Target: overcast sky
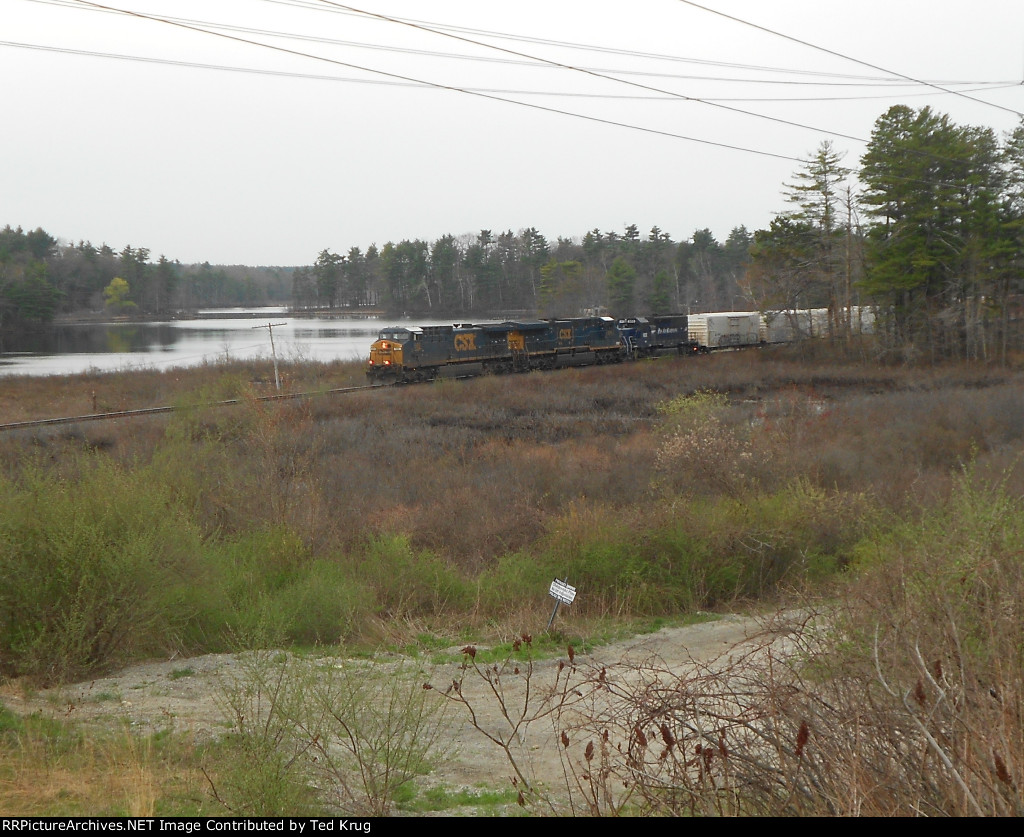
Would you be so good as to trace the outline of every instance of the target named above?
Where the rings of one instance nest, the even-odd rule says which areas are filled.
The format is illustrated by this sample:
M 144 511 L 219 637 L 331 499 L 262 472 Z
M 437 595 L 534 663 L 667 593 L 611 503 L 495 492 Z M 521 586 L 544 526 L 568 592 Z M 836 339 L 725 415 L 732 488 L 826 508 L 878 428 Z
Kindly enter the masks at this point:
M 786 206 L 782 187 L 826 139 L 855 167 L 876 119 L 892 105 L 931 106 L 961 124 L 989 126 L 1001 134 L 1018 126 L 1024 106 L 1024 5 L 1020 0 L 858 0 L 846 3 L 817 0 L 618 0 L 361 0 L 354 6 L 320 0 L 109 0 L 104 9 L 78 0 L 0 0 L 0 224 L 44 229 L 63 240 L 138 247 L 190 264 L 309 265 L 324 248 L 343 253 L 354 246 L 535 227 L 550 240 L 637 225 L 645 235 L 655 224 L 678 241 L 707 226 L 723 242 L 734 227 L 763 228 Z

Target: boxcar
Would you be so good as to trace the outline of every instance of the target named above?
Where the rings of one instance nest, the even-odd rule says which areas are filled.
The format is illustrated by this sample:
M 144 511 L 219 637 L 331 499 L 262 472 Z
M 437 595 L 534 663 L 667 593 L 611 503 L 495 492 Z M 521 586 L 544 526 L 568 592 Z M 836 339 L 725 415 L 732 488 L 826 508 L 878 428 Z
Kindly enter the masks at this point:
M 757 345 L 761 342 L 761 315 L 756 312 L 724 312 L 720 313 L 690 314 L 688 320 L 689 338 L 697 343 L 702 350 Z

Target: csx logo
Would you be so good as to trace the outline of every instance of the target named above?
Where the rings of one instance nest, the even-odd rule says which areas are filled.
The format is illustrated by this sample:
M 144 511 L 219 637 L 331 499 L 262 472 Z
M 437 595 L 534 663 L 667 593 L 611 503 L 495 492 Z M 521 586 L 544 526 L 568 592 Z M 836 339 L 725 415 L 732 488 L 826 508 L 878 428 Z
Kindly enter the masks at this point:
M 558 339 L 561 341 L 572 341 L 572 329 L 559 329 L 559 335 Z
M 476 334 L 459 334 L 454 337 L 454 349 L 459 352 L 466 351 L 476 351 L 475 340 Z

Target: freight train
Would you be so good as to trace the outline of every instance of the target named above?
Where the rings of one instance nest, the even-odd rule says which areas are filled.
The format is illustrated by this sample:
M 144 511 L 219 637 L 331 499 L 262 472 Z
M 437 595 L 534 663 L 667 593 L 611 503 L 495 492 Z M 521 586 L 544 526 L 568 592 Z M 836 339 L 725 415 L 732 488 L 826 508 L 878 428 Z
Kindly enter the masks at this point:
M 668 354 L 702 354 L 715 350 L 787 342 L 806 336 L 824 336 L 829 320 L 825 308 L 807 311 L 781 312 L 773 316 L 752 312 L 728 312 L 692 315 L 666 315 L 618 319 L 602 316 L 476 324 L 463 324 L 384 328 L 371 346 L 365 374 L 372 384 L 431 381 L 442 375 L 474 375 L 549 370 L 565 366 L 613 363 Z M 860 333 L 874 320 L 867 309 L 850 310 L 850 319 Z

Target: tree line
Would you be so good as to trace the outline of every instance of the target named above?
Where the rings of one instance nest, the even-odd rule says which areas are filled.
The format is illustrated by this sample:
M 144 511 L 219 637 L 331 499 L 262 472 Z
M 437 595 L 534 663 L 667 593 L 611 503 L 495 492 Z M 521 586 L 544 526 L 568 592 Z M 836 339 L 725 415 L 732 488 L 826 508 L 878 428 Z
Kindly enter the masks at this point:
M 9 225 L 0 230 L 0 327 L 17 328 L 50 322 L 57 316 L 97 313 L 161 317 L 202 308 L 289 304 L 293 269 L 235 266 L 214 266 L 208 263 L 184 265 L 161 255 L 154 263 L 147 248 L 126 246 L 117 252 L 106 244 L 96 247 L 87 241 L 64 245 L 40 227 L 29 232 Z
M 313 266 L 296 269 L 294 276 L 293 305 L 298 308 L 326 310 L 376 308 L 396 315 L 445 317 L 498 315 L 516 312 L 531 316 L 570 316 L 586 311 L 599 311 L 617 316 L 687 310 L 712 310 L 731 306 L 738 298 L 753 236 L 743 227 L 734 228 L 725 243 L 719 243 L 709 229 L 697 230 L 689 240 L 677 242 L 656 226 L 643 236 L 636 225 L 628 225 L 622 233 L 595 229 L 578 238 L 560 238 L 553 244 L 535 228 L 498 233 L 483 229 L 477 235 L 445 235 L 435 241 L 405 240 L 363 250 L 355 246 L 345 256 L 323 249 Z
M 799 331 L 797 309 L 826 308 L 833 334 L 840 340 L 852 332 L 851 312 L 858 306 L 875 307 L 881 348 L 907 357 L 1007 359 L 1008 351 L 1024 349 L 1024 123 L 1001 138 L 991 128 L 957 124 L 936 110 L 897 105 L 877 118 L 859 169 L 843 166 L 844 155 L 827 140 L 805 159 L 783 191 L 791 206 L 751 236 L 743 226 L 734 228 L 723 244 L 705 228 L 680 243 L 656 226 L 643 236 L 634 224 L 619 233 L 594 230 L 574 239 L 559 238 L 553 245 L 534 228 L 494 235 L 490 230 L 463 237 L 447 235 L 435 241 L 407 240 L 340 255 L 324 249 L 313 266 L 295 272 L 294 303 L 311 309 L 375 305 L 394 314 L 456 316 L 519 311 L 540 316 L 562 316 L 597 311 L 614 315 L 754 309 L 792 317 Z
M 107 309 L 153 316 L 203 307 L 281 303 L 312 312 L 381 311 L 394 316 L 435 317 L 567 316 L 596 311 L 614 316 L 732 310 L 783 312 L 820 307 L 828 310 L 834 336 L 850 333 L 849 313 L 854 306 L 875 306 L 885 349 L 927 357 L 1006 358 L 1010 350 L 1024 349 L 1019 323 L 1024 305 L 1024 123 L 1000 138 L 991 128 L 956 124 L 944 113 L 898 105 L 878 117 L 858 170 L 843 164 L 844 156 L 827 140 L 805 159 L 783 191 L 792 207 L 752 234 L 739 225 L 720 243 L 708 228 L 678 242 L 656 225 L 644 234 L 632 223 L 621 232 L 596 230 L 551 242 L 536 228 L 416 239 L 349 249 L 344 255 L 323 249 L 312 265 L 292 268 L 185 266 L 162 257 L 154 264 L 145 248 L 58 244 L 46 231 L 0 230 L 0 325 L 46 321 L 59 313 Z
M 865 304 L 877 307 L 883 347 L 911 357 L 1007 360 L 1007 351 L 1023 349 L 1021 323 L 1024 276 L 1024 123 L 1001 138 L 990 128 L 961 125 L 928 107 L 916 110 L 901 105 L 893 107 L 877 119 L 858 171 L 842 166 L 843 155 L 825 141 L 786 185 L 786 196 L 795 207 L 774 217 L 768 229 L 756 231 L 743 290 L 762 311 L 827 306 L 837 335 L 849 329 L 850 305 Z
M 85 242 L 63 245 L 43 229 L 26 231 L 8 226 L 0 231 L 0 327 L 49 322 L 60 314 L 106 313 L 141 316 L 166 316 L 202 308 L 278 304 L 309 312 L 380 311 L 398 316 L 481 317 L 513 312 L 528 316 L 569 316 L 587 310 L 629 315 L 642 311 L 717 310 L 737 300 L 753 236 L 739 226 L 722 245 L 708 229 L 696 231 L 690 240 L 676 243 L 656 226 L 643 237 L 635 224 L 621 232 L 593 230 L 576 239 L 561 238 L 553 245 L 535 228 L 496 234 L 484 229 L 477 235 L 445 235 L 433 243 L 419 240 L 351 248 L 345 256 L 323 250 L 312 266 L 269 268 L 180 264 L 161 256 L 153 263 L 148 249 L 128 246 L 119 251 Z

